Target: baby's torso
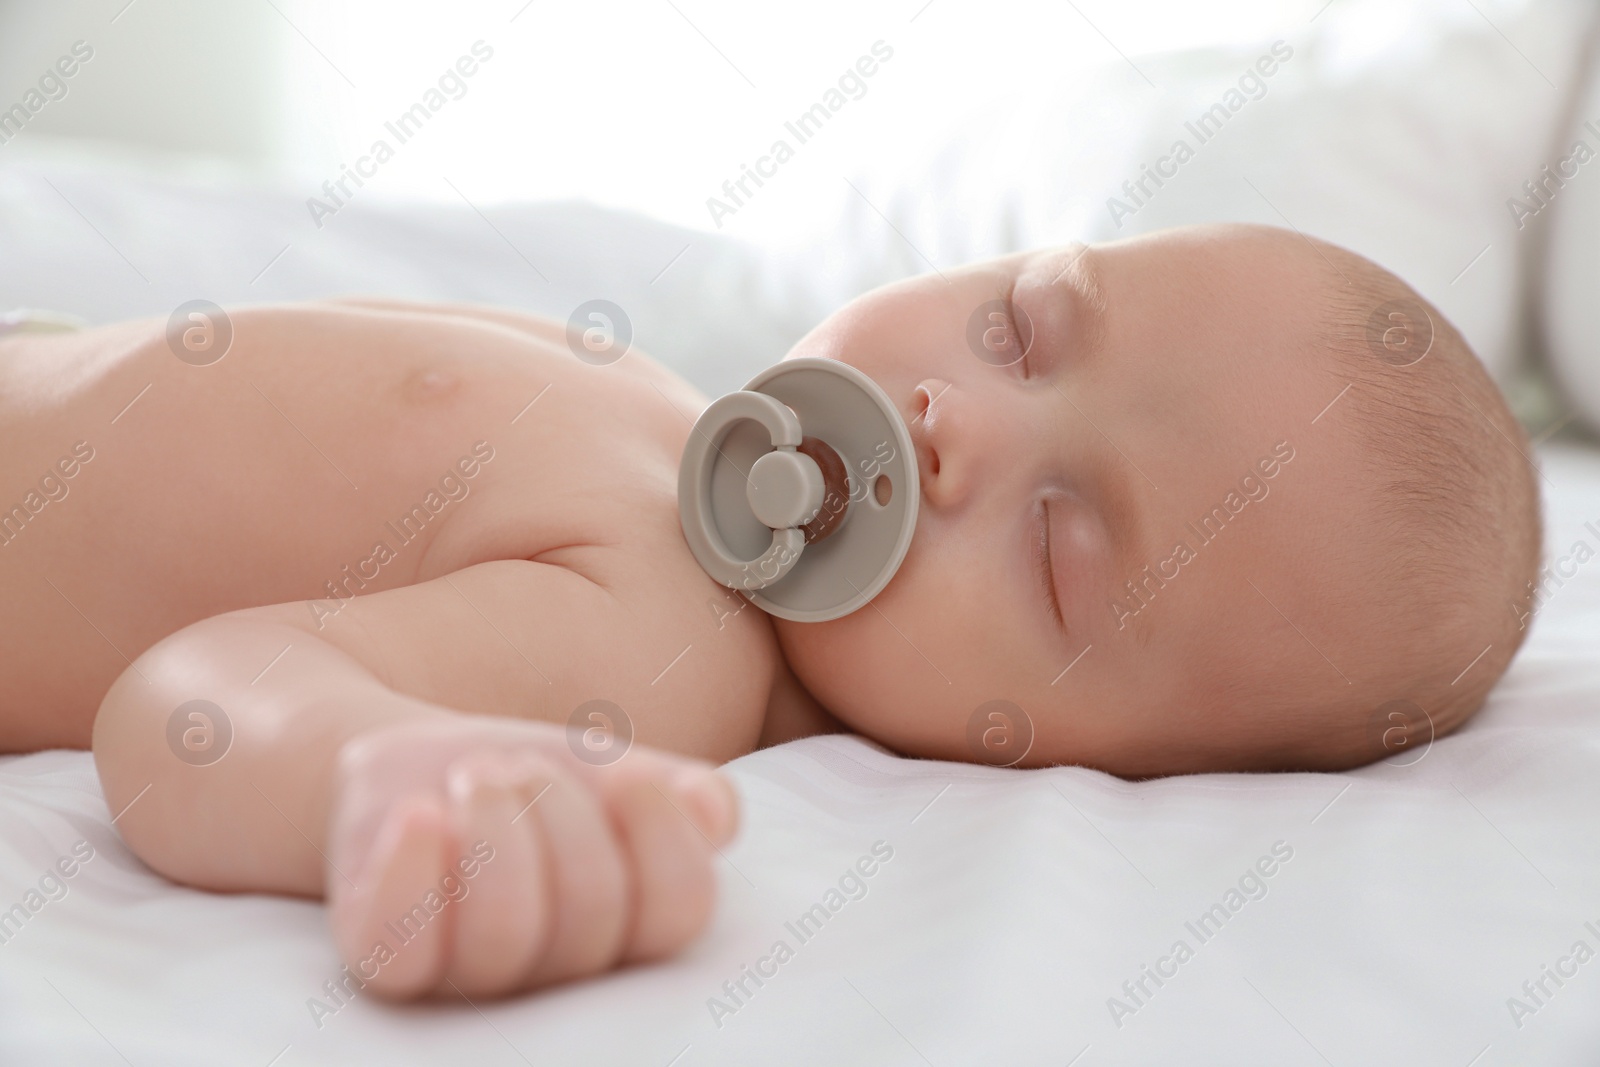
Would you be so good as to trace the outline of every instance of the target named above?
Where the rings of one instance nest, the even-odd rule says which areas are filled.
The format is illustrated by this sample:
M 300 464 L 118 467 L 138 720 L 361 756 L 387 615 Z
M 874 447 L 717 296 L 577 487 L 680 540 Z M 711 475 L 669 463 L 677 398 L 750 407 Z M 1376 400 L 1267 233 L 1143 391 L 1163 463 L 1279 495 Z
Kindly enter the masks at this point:
M 681 583 L 698 569 L 677 527 L 676 462 L 705 398 L 638 352 L 601 366 L 575 357 L 559 324 L 487 311 L 462 314 L 307 305 L 234 311 L 227 353 L 216 359 L 218 322 L 211 349 L 166 340 L 163 322 L 130 323 L 72 335 L 0 340 L 0 632 L 12 636 L 0 662 L 0 750 L 86 744 L 95 709 L 112 679 L 153 642 L 196 620 L 239 608 L 303 600 L 309 617 L 341 611 L 341 599 L 427 581 L 480 562 L 538 558 L 604 581 L 608 574 Z M 752 610 L 728 621 L 729 641 L 764 656 L 775 646 L 769 625 Z M 702 575 L 705 597 L 689 609 L 713 615 L 728 594 Z M 613 567 L 624 557 L 650 566 Z

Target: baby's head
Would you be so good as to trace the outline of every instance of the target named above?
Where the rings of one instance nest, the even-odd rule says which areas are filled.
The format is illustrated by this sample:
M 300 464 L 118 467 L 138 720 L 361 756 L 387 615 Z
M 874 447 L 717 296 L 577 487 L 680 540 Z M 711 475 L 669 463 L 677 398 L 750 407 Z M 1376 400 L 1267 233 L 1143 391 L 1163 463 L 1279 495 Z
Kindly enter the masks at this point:
M 1477 709 L 1520 645 L 1541 544 L 1537 478 L 1528 441 L 1481 365 L 1451 324 L 1401 281 L 1358 255 L 1284 230 L 1213 224 L 1109 243 L 1027 253 L 895 284 L 865 295 L 820 324 L 790 355 L 835 357 L 868 373 L 900 408 L 916 448 L 923 495 L 915 538 L 895 578 L 867 607 L 827 624 L 775 621 L 786 656 L 805 687 L 849 726 L 913 756 L 986 759 L 985 742 L 1033 733 L 1020 765 L 1081 764 L 1128 776 L 1221 770 L 1338 769 L 1363 763 L 1452 730 Z

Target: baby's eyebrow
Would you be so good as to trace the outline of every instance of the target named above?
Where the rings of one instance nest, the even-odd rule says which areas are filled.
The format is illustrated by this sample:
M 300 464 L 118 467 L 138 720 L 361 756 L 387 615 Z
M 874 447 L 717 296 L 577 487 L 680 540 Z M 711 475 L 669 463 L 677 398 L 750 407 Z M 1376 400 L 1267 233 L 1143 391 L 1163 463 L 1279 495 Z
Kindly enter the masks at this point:
M 1079 242 L 1067 246 L 1065 260 L 1056 271 L 1051 285 L 1064 287 L 1070 292 L 1075 308 L 1074 334 L 1075 344 L 1081 347 L 1081 356 L 1091 357 L 1100 351 L 1105 341 L 1106 294 L 1095 266 L 1091 246 Z

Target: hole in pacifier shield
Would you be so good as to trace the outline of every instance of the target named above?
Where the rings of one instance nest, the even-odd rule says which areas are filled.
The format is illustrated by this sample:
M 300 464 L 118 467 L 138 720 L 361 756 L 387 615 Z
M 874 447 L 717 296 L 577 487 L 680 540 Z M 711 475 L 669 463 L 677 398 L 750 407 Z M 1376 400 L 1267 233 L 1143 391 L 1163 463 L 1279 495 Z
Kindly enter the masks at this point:
M 631 718 L 618 704 L 605 699 L 592 699 L 579 705 L 569 718 L 568 743 L 575 756 L 580 760 L 594 766 L 607 766 L 620 760 L 631 747 L 634 732 Z
M 1368 749 L 1373 759 L 1395 758 L 1389 760 L 1389 766 L 1410 766 L 1420 761 L 1432 745 L 1435 734 L 1431 716 L 1415 702 L 1403 698 L 1385 702 L 1369 716 L 1367 732 Z
M 166 739 L 170 750 L 182 761 L 194 766 L 208 766 L 221 760 L 230 749 L 233 738 L 233 729 L 229 717 L 216 703 L 201 699 L 195 699 L 181 704 L 169 715 L 166 731 Z
M 1429 313 L 1419 302 L 1408 299 L 1385 302 L 1374 310 L 1367 324 L 1367 338 L 1370 349 L 1377 358 L 1390 366 L 1403 367 L 1417 363 L 1430 352 L 1434 337 L 1434 327 Z
M 218 305 L 203 298 L 182 303 L 169 317 L 165 333 L 167 345 L 174 355 L 182 361 L 193 366 L 206 366 L 221 360 L 230 349 L 234 334 L 230 316 Z
M 593 299 L 580 304 L 569 317 L 566 333 L 569 348 L 578 359 L 593 365 L 608 365 L 622 358 L 628 350 L 632 339 L 631 319 L 617 303 L 603 299 Z
M 968 347 L 979 360 L 992 366 L 1005 367 L 1015 364 L 1026 355 L 1033 337 L 1031 321 L 1022 309 L 1004 300 L 995 299 L 979 305 L 969 317 L 966 332 Z
M 1018 704 L 998 698 L 979 705 L 970 716 L 967 731 L 967 747 L 976 761 L 993 766 L 1013 766 L 1026 756 L 1034 740 L 1034 727 L 1030 717 Z

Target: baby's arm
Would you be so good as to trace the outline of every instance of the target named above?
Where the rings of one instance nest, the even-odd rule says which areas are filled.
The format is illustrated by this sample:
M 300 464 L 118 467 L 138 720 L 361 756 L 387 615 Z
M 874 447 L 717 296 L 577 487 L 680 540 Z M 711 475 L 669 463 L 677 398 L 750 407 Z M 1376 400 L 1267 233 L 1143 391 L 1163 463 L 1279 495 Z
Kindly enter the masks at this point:
M 328 304 L 347 309 L 362 310 L 389 317 L 401 314 L 432 316 L 446 316 L 491 324 L 549 344 L 563 351 L 569 343 L 566 324 L 542 315 L 495 306 L 463 303 L 421 302 L 377 297 L 350 297 L 328 300 Z M 709 402 L 675 374 L 670 373 L 640 352 L 630 351 L 634 371 L 652 381 L 661 395 L 689 420 Z
M 154 868 L 177 880 L 209 889 L 327 895 L 340 955 L 378 992 L 399 997 L 455 988 L 469 995 L 511 992 L 675 951 L 702 928 L 713 902 L 713 849 L 730 839 L 738 816 L 730 785 L 704 763 L 638 746 L 611 766 L 593 766 L 572 755 L 565 728 L 526 717 L 554 716 L 601 692 L 634 709 L 638 733 L 690 750 L 706 750 L 693 731 L 709 718 L 708 653 L 668 685 L 648 689 L 629 653 L 656 643 L 642 632 L 648 606 L 619 604 L 604 588 L 562 567 L 523 560 L 473 566 L 443 579 L 351 600 L 320 634 L 303 603 L 240 611 L 188 626 L 147 651 L 114 683 L 95 722 L 94 751 L 108 802 L 129 845 Z M 174 710 L 192 700 L 211 701 L 231 724 L 232 742 L 220 760 L 180 759 L 182 729 L 207 726 Z M 547 682 L 520 649 L 544 660 Z M 674 736 L 666 725 L 683 719 L 692 723 Z

